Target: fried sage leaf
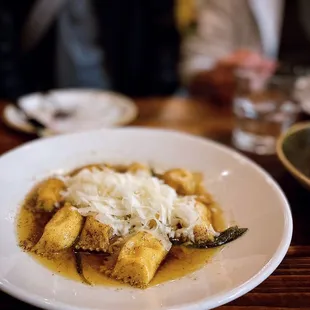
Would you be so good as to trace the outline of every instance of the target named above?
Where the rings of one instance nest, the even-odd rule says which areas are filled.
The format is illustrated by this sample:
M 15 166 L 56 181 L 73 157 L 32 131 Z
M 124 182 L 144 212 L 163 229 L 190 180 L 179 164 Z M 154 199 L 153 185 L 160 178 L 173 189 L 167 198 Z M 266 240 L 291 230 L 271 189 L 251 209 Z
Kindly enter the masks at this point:
M 196 244 L 197 247 L 202 248 L 210 248 L 220 246 L 228 243 L 235 240 L 244 234 L 248 229 L 246 228 L 240 228 L 237 226 L 233 226 L 220 233 L 220 235 L 214 238 L 214 241 L 209 241 L 202 243 Z
M 215 237 L 213 241 L 208 241 L 201 243 L 185 242 L 185 243 L 178 239 L 170 239 L 173 245 L 182 245 L 191 247 L 202 248 L 211 248 L 220 246 L 228 243 L 234 240 L 235 240 L 244 234 L 248 229 L 246 228 L 240 228 L 237 226 L 232 226 L 225 230 L 225 231 L 221 232 L 219 236 Z

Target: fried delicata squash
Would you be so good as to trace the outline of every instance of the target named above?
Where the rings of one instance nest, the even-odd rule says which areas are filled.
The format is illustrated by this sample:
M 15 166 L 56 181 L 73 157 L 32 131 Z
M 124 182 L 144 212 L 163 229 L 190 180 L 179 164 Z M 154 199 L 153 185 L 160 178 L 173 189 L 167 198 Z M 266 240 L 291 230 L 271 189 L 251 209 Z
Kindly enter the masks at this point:
M 205 192 L 201 192 L 197 194 L 196 201 L 203 203 L 205 205 L 212 206 L 210 205 L 214 204 L 214 200 L 213 200 L 211 195 L 208 192 L 204 191 Z
M 140 163 L 133 163 L 127 167 L 127 172 L 134 174 L 138 174 L 147 176 L 151 176 L 152 174 L 151 169 L 148 167 Z
M 213 235 L 214 230 L 212 224 L 212 214 L 208 207 L 202 203 L 198 202 L 197 201 L 195 207 L 198 212 L 199 216 L 200 219 L 199 224 L 195 225 L 193 232 L 194 232 L 195 242 L 199 243 L 203 243 L 209 241 L 213 241 L 214 239 L 214 233 Z
M 204 204 L 209 205 L 213 203 L 212 197 L 205 189 L 203 185 L 203 178 L 201 173 L 190 172 L 190 171 L 183 169 L 174 169 L 166 171 L 161 178 L 165 181 L 164 182 L 176 190 L 178 194 L 183 195 L 197 195 L 196 199 Z
M 64 182 L 59 179 L 55 178 L 50 178 L 45 181 L 38 187 L 37 194 L 36 209 L 39 211 L 51 212 L 55 210 L 56 207 L 60 204 L 62 200 L 61 193 L 65 188 L 65 186 Z
M 69 203 L 66 203 L 60 210 L 59 209 L 46 225 L 44 229 L 43 234 L 36 245 L 34 246 L 33 251 L 38 254 L 51 254 L 68 248 L 73 245 L 81 230 L 83 223 L 83 218 L 73 206 Z
M 154 276 L 159 266 L 166 256 L 167 252 L 161 242 L 151 234 L 146 232 L 139 232 L 129 239 L 124 245 L 120 252 L 114 269 L 112 273 L 112 277 L 137 287 L 143 288 L 147 286 Z
M 92 216 L 87 216 L 86 220 L 79 239 L 75 247 L 76 249 L 80 249 L 86 251 L 93 251 L 110 252 L 110 239 L 112 236 L 112 228 L 108 225 L 102 223 L 97 220 Z
M 202 180 L 197 186 L 197 188 L 195 193 L 196 197 L 196 201 L 198 201 L 204 204 L 205 205 L 209 206 L 215 203 L 214 202 L 214 201 L 211 194 L 206 190 L 202 182 Z
M 187 170 L 183 169 L 173 169 L 165 172 L 162 177 L 165 183 L 167 184 L 176 190 L 178 194 L 183 195 L 192 195 L 196 194 L 199 187 L 202 181 L 202 177 L 201 175 L 197 173 L 193 173 Z

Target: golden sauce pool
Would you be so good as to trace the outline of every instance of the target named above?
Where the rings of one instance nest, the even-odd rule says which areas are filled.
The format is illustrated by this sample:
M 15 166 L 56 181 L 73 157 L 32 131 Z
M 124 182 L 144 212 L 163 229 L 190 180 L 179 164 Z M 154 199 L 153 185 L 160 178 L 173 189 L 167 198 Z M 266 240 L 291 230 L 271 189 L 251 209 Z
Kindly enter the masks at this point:
M 159 268 L 149 286 L 155 285 L 180 278 L 186 275 L 190 274 L 204 266 L 220 248 L 206 249 L 197 249 L 174 245 Z M 35 188 L 26 199 L 20 210 L 17 220 L 17 235 L 20 246 L 27 251 L 38 241 L 42 234 L 45 226 L 53 214 L 41 213 L 33 213 L 35 197 L 34 198 Z M 105 266 L 110 264 L 117 257 L 107 257 L 101 254 L 94 254 L 84 253 L 80 254 L 83 270 L 83 274 L 87 282 L 93 285 L 101 285 L 118 287 L 123 286 L 120 282 L 109 277 L 102 272 Z M 29 252 L 30 255 L 37 261 L 53 272 L 73 280 L 81 282 L 85 282 L 77 271 L 75 257 L 71 248 L 68 250 L 54 255 L 48 258 Z M 213 211 L 213 216 L 212 221 L 216 230 L 221 231 L 227 228 L 224 221 L 222 212 L 217 205 L 212 207 Z

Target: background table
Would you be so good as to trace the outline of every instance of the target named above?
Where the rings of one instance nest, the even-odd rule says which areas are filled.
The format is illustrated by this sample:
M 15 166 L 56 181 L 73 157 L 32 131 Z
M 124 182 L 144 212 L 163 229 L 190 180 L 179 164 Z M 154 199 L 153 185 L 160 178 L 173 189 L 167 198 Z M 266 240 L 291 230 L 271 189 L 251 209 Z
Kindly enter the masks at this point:
M 275 156 L 253 156 L 246 154 L 269 172 L 280 185 L 288 198 L 292 209 L 294 224 L 294 232 L 291 246 L 284 260 L 272 275 L 254 290 L 227 305 L 218 308 L 224 310 L 251 310 L 310 309 L 310 193 L 300 186 L 285 170 Z M 173 97 L 175 98 L 153 98 L 136 100 L 139 110 L 139 117 L 130 125 L 139 126 L 169 128 L 210 138 L 230 146 L 230 138 L 233 125 L 233 120 L 229 106 L 217 106 L 209 102 L 205 102 L 192 99 Z M 34 138 L 28 135 L 8 129 L 4 124 L 0 123 L 0 154 Z M 5 294 L 0 291 L 0 309 L 36 309 L 35 307 L 25 304 Z M 5 103 L 0 103 L 0 112 L 1 114 Z

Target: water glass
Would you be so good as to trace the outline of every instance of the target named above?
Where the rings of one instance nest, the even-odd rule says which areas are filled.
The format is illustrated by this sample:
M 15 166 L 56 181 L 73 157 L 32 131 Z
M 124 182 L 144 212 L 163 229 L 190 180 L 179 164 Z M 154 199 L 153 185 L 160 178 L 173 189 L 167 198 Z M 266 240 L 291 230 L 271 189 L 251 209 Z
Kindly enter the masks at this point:
M 240 70 L 236 72 L 236 91 L 233 100 L 233 111 L 235 118 L 235 126 L 233 130 L 232 141 L 234 146 L 239 149 L 248 152 L 264 155 L 275 154 L 276 142 L 280 134 L 291 126 L 296 120 L 300 109 L 294 93 L 295 78 L 288 76 L 274 76 L 268 79 L 261 76 L 256 72 L 247 70 Z

